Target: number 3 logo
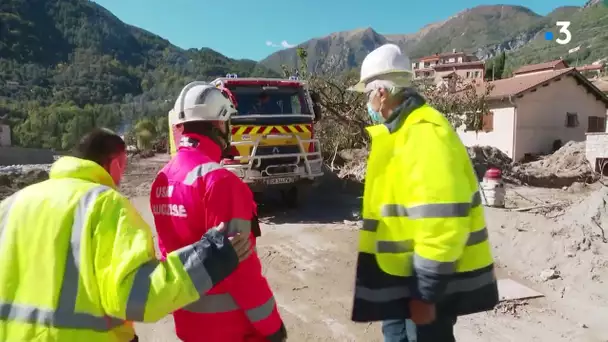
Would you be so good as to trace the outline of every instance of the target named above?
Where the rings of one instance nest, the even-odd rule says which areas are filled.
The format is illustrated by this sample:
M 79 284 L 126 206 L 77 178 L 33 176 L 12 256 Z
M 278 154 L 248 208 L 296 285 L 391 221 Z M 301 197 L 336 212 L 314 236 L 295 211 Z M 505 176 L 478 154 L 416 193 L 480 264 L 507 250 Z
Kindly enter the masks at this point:
M 556 42 L 561 45 L 565 45 L 569 43 L 571 41 L 572 37 L 571 33 L 568 29 L 571 23 L 568 21 L 557 21 L 556 24 L 559 28 L 560 26 L 559 32 L 560 34 L 564 34 L 566 38 L 560 38 L 556 39 Z

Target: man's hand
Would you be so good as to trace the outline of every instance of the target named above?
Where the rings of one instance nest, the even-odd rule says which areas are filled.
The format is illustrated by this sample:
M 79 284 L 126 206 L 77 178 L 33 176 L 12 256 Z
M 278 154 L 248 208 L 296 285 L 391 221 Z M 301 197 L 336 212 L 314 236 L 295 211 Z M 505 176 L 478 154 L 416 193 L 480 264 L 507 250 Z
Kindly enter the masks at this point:
M 241 262 L 248 258 L 252 254 L 252 250 L 248 235 L 240 234 L 240 233 L 233 237 L 228 237 L 231 243 L 239 258 L 240 263 Z
M 435 305 L 433 304 L 426 303 L 420 300 L 412 299 L 409 303 L 411 317 L 410 319 L 417 325 L 426 325 L 431 323 L 435 320 L 436 316 L 436 312 Z

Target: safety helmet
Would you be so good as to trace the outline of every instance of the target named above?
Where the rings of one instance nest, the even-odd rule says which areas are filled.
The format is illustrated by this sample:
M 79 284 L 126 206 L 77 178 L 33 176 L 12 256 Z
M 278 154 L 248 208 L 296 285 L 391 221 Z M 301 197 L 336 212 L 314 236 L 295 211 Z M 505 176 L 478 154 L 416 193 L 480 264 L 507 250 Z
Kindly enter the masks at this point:
M 231 115 L 235 114 L 237 111 L 234 105 L 226 93 L 214 86 L 205 82 L 196 81 L 190 83 L 183 88 L 176 101 L 173 109 L 169 114 L 170 119 L 172 125 L 176 125 L 194 121 L 228 121 Z
M 412 78 L 411 62 L 407 56 L 402 53 L 400 48 L 394 44 L 385 44 L 375 49 L 366 56 L 362 63 L 360 77 L 360 81 L 352 87 L 348 88 L 349 91 L 365 92 L 365 88 L 368 83 L 377 79 L 381 79 L 384 77 L 388 77 L 400 85 L 406 85 L 410 83 Z

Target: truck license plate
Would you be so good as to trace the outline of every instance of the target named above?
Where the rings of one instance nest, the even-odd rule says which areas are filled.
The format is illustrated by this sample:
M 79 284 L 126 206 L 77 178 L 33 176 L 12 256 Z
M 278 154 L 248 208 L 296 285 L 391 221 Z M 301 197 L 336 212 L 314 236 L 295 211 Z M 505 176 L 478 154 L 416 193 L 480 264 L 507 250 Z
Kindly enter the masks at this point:
M 270 185 L 286 184 L 293 183 L 295 179 L 291 178 L 283 177 L 285 178 L 272 178 L 267 180 L 266 183 Z

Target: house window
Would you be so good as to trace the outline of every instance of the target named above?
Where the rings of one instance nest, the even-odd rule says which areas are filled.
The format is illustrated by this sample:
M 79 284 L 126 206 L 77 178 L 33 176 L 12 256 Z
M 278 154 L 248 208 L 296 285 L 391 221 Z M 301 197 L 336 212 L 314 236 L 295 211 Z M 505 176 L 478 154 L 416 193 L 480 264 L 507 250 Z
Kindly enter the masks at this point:
M 424 62 L 424 68 L 429 68 L 430 66 L 430 62 Z
M 587 132 L 592 133 L 602 132 L 606 132 L 606 117 L 605 117 L 592 116 L 588 117 L 588 127 Z
M 470 78 L 471 74 L 471 72 L 466 72 L 466 78 Z
M 478 78 L 479 76 L 479 71 L 475 71 L 474 74 L 474 78 Z
M 570 128 L 579 126 L 578 115 L 577 113 L 571 112 L 567 112 L 566 115 L 566 127 L 570 127 Z
M 494 113 L 491 111 L 484 115 L 482 117 L 482 131 L 485 132 L 492 132 L 493 130 Z

